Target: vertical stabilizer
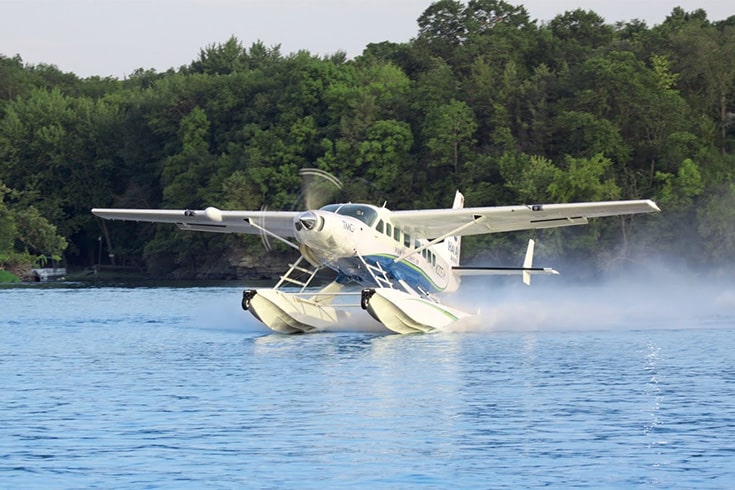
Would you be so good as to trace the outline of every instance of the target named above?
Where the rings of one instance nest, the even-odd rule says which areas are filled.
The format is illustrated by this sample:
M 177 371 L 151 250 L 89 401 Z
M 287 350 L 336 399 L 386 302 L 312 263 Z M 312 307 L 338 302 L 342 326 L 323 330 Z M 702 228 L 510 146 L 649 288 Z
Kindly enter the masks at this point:
M 526 253 L 523 264 L 523 269 L 530 269 L 532 268 L 534 249 L 535 243 L 533 239 L 529 239 L 528 245 Z M 523 283 L 530 286 L 531 280 L 531 274 L 528 270 L 524 270 L 522 274 Z
M 458 266 L 460 260 L 461 240 L 461 236 L 453 236 L 445 239 L 444 243 L 447 247 L 449 253 L 450 261 L 452 266 Z M 457 209 L 464 207 L 464 196 L 460 191 L 456 191 L 454 202 L 452 208 Z

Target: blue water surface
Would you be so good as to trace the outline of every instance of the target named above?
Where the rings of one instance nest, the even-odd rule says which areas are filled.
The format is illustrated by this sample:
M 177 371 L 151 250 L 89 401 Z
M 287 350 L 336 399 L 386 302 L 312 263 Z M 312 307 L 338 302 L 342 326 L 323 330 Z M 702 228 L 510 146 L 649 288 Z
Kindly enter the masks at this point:
M 289 336 L 273 334 L 239 308 L 239 287 L 159 288 L 98 287 L 0 288 L 0 488 L 571 488 L 731 488 L 735 487 L 735 312 L 726 301 L 720 309 L 675 325 L 644 318 L 642 323 L 605 321 L 588 312 L 587 328 L 569 327 L 562 309 L 550 306 L 547 320 L 515 329 L 512 314 L 503 325 L 451 333 L 405 336 L 356 331 Z

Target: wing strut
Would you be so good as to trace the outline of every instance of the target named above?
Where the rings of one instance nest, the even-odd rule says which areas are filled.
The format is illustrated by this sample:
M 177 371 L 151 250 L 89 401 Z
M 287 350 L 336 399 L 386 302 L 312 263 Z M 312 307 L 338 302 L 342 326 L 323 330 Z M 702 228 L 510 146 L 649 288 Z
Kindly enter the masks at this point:
M 254 223 L 252 219 L 248 218 L 244 220 L 251 226 L 257 229 L 263 233 L 276 239 L 296 249 L 296 250 L 300 250 L 298 245 L 295 244 L 276 234 L 272 232 L 266 228 Z
M 432 240 L 418 248 L 410 250 L 410 251 L 394 259 L 394 263 L 397 263 L 415 254 L 417 254 L 450 236 L 455 235 L 461 231 L 473 225 L 481 223 L 488 218 L 485 216 L 475 215 L 472 221 L 466 223 L 450 231 L 439 237 Z

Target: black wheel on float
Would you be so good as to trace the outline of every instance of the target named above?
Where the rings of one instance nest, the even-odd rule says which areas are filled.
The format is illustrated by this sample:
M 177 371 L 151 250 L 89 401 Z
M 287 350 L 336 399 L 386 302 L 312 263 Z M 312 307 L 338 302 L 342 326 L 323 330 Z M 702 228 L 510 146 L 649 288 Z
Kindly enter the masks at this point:
M 375 294 L 375 290 L 373 289 L 363 289 L 361 295 L 361 307 L 363 310 L 367 310 L 369 303 L 370 298 Z
M 246 290 L 244 291 L 243 292 L 243 298 L 241 302 L 242 309 L 246 311 L 250 308 L 252 298 L 255 296 L 256 292 L 255 290 Z

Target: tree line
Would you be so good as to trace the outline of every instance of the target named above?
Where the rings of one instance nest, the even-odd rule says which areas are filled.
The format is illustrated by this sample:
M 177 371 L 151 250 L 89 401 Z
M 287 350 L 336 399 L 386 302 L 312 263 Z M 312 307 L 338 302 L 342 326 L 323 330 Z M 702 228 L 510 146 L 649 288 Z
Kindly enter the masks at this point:
M 651 198 L 663 209 L 662 215 L 599 220 L 585 227 L 476 237 L 465 241 L 464 258 L 485 261 L 515 260 L 529 234 L 540 234 L 538 253 L 548 258 L 570 256 L 599 270 L 663 253 L 697 265 L 728 264 L 735 241 L 735 17 L 712 22 L 704 11 L 675 8 L 661 24 L 650 27 L 640 20 L 609 24 L 592 10 L 567 11 L 547 22 L 532 21 L 524 7 L 497 0 L 440 0 L 428 6 L 418 19 L 416 37 L 407 43 L 370 43 L 355 60 L 340 52 L 320 57 L 304 51 L 286 55 L 260 42 L 245 47 L 236 37 L 204 47 L 190 64 L 163 72 L 140 69 L 124 79 L 74 76 L 51 65 L 26 65 L 19 55 L 0 57 L 0 269 L 21 268 L 42 257 L 63 256 L 71 266 L 95 265 L 102 250 L 105 263 L 141 267 L 158 276 L 201 274 L 240 262 L 263 265 L 264 252 L 258 238 L 186 233 L 169 226 L 101 222 L 90 214 L 91 207 L 296 209 L 304 205 L 299 196 L 299 169 L 314 166 L 332 173 L 345 182 L 344 199 L 377 203 L 395 209 L 449 207 L 455 189 L 462 189 L 470 206 Z

